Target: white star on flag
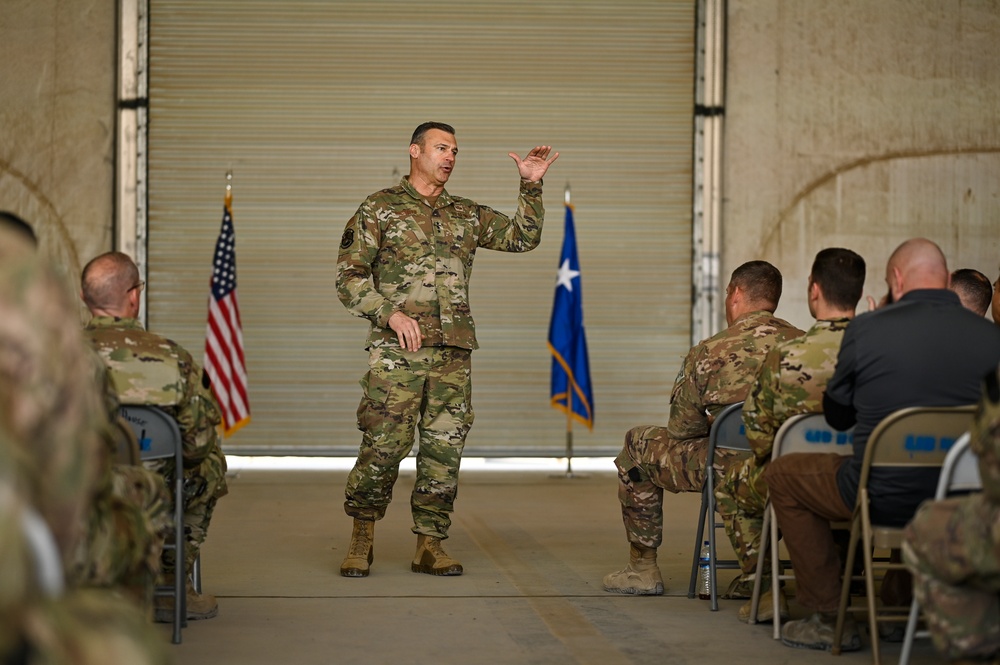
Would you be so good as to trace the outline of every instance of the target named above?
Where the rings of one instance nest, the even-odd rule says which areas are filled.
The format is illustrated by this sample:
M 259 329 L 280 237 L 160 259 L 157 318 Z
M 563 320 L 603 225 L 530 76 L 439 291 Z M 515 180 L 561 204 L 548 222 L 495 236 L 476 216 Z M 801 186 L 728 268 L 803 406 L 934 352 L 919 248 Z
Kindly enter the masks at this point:
M 567 290 L 572 292 L 572 279 L 580 275 L 580 271 L 570 269 L 569 260 L 567 257 L 562 263 L 558 271 L 557 287 L 560 285 L 565 286 Z

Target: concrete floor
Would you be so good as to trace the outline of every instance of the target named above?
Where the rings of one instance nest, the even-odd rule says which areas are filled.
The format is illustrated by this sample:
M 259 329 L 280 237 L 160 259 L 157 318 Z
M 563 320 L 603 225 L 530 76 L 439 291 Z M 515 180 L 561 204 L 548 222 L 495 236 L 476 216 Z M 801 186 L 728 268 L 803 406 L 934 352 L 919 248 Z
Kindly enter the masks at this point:
M 230 478 L 230 494 L 220 501 L 203 554 L 204 589 L 219 597 L 220 613 L 215 619 L 190 623 L 175 651 L 176 662 L 186 665 L 376 663 L 494 664 L 629 663 L 641 664 L 726 663 L 872 663 L 870 649 L 835 657 L 825 652 L 791 649 L 772 639 L 771 624 L 750 626 L 737 622 L 736 610 L 743 601 L 720 601 L 720 611 L 712 613 L 706 601 L 686 598 L 699 495 L 667 495 L 664 545 L 658 553 L 667 589 L 662 597 L 628 597 L 602 591 L 601 577 L 625 564 L 627 553 L 616 495 L 616 479 L 612 471 L 586 472 L 585 477 L 554 477 L 547 471 L 463 471 L 457 508 L 447 550 L 465 565 L 464 576 L 440 578 L 409 572 L 415 545 L 407 502 L 414 474 L 403 470 L 387 517 L 376 525 L 375 561 L 369 578 L 347 579 L 337 573 L 349 540 L 351 522 L 341 509 L 346 471 L 242 471 Z M 917 641 L 911 662 L 917 665 L 941 662 L 926 639 Z M 882 644 L 883 663 L 898 660 L 899 644 Z M 720 571 L 720 586 L 724 589 L 733 571 Z M 792 602 L 793 617 L 803 614 Z

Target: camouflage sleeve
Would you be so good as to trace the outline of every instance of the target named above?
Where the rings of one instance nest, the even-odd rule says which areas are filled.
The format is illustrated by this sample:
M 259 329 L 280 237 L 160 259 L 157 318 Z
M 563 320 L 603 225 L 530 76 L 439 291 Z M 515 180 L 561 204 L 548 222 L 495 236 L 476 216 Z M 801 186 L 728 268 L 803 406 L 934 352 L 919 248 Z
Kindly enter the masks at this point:
M 341 240 L 337 268 L 337 284 L 338 296 L 347 309 L 356 316 L 367 319 L 378 328 L 386 328 L 390 317 L 396 309 L 393 303 L 381 294 L 376 287 L 372 269 L 381 245 L 381 233 L 374 202 L 369 197 L 359 208 L 355 214 L 348 222 Z
M 482 230 L 477 244 L 487 249 L 510 252 L 524 252 L 532 250 L 540 244 L 544 213 L 542 198 L 542 183 L 521 181 L 518 200 L 518 206 L 513 220 L 497 211 L 485 206 L 479 206 L 480 220 L 482 224 Z
M 666 430 L 671 438 L 682 440 L 707 436 L 709 429 L 709 421 L 703 398 L 705 387 L 701 382 L 697 369 L 700 356 L 704 354 L 704 347 L 700 345 L 691 349 L 685 358 L 680 372 L 675 381 L 671 397 L 669 419 Z
M 189 468 L 199 465 L 219 444 L 219 426 L 221 422 L 221 415 L 214 397 L 203 379 L 203 371 L 188 352 L 179 349 L 180 366 L 184 381 L 183 393 L 174 416 L 182 433 L 185 467 Z
M 770 459 L 775 434 L 781 424 L 774 405 L 779 401 L 780 387 L 779 383 L 780 373 L 780 361 L 781 353 L 779 348 L 772 348 L 763 361 L 742 408 L 742 416 L 747 438 L 756 457 L 760 460 Z

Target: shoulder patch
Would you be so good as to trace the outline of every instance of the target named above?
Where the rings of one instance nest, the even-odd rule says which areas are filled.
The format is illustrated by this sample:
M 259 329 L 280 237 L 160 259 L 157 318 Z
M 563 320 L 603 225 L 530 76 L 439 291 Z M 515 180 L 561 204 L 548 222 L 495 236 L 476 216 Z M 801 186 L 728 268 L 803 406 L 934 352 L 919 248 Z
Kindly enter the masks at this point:
M 341 240 L 340 247 L 343 249 L 347 249 L 353 244 L 354 240 L 354 229 L 347 228 L 344 233 Z

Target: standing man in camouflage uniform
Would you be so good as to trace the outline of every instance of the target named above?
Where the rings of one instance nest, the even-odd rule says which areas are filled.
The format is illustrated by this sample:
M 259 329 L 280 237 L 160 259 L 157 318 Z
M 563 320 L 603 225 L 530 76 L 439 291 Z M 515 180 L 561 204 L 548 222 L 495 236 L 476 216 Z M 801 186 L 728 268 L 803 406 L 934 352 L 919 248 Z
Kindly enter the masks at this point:
M 362 381 L 363 395 L 358 411 L 358 426 L 363 435 L 358 458 L 347 480 L 345 510 L 354 520 L 351 544 L 341 567 L 342 576 L 361 577 L 369 575 L 375 522 L 384 516 L 401 461 L 412 448 L 415 429 L 420 431 L 416 483 L 410 499 L 417 547 L 411 570 L 436 575 L 460 575 L 464 568 L 442 550 L 441 540 L 447 538 L 456 492 L 461 453 L 474 416 L 471 400 L 471 351 L 478 347 L 469 305 L 468 286 L 477 247 L 510 252 L 526 252 L 539 245 L 543 222 L 542 177 L 558 156 L 549 146 L 536 146 L 522 159 L 510 152 L 520 175 L 518 206 L 513 219 L 491 208 L 449 194 L 444 188 L 455 166 L 458 148 L 453 127 L 430 121 L 417 127 L 409 143 L 410 171 L 397 186 L 370 195 L 347 224 L 340 245 L 337 284 L 340 299 L 351 313 L 369 320 L 369 371 Z
M 996 535 L 1000 527 L 1000 368 L 986 375 L 983 393 L 971 433 L 971 446 L 978 458 L 983 489 L 981 493 L 924 503 L 905 529 L 902 555 L 915 579 L 914 590 L 922 608 L 936 647 L 954 662 L 995 662 L 1000 655 L 1000 547 Z
M 851 250 L 840 248 L 827 248 L 818 253 L 812 266 L 807 289 L 809 312 L 818 320 L 804 335 L 778 344 L 767 354 L 742 409 L 742 418 L 753 455 L 742 462 L 730 467 L 715 491 L 717 506 L 742 569 L 741 580 L 751 584 L 758 562 L 764 511 L 767 499 L 767 486 L 763 479 L 763 472 L 771 457 L 775 435 L 785 421 L 794 415 L 822 411 L 822 395 L 827 382 L 833 374 L 841 341 L 862 294 L 866 272 L 863 258 Z M 758 619 L 762 621 L 773 619 L 770 568 L 765 561 L 762 588 L 767 590 L 760 598 Z M 749 601 L 739 609 L 738 619 L 747 622 L 752 609 Z M 787 618 L 787 601 L 781 596 L 782 618 Z
M 183 438 L 184 474 L 185 569 L 188 577 L 187 619 L 208 619 L 219 613 L 215 596 L 195 592 L 190 578 L 194 562 L 204 541 L 217 500 L 227 492 L 225 459 L 220 446 L 219 427 L 221 416 L 200 366 L 184 348 L 172 341 L 145 330 L 138 320 L 140 292 L 144 285 L 131 258 L 121 252 L 109 252 L 92 259 L 82 272 L 82 296 L 93 317 L 86 328 L 86 334 L 107 365 L 122 404 L 153 405 L 160 407 L 177 421 Z M 163 474 L 171 487 L 174 472 L 172 459 L 149 462 L 149 467 Z M 171 621 L 172 598 L 157 598 L 156 620 Z M 164 555 L 163 575 L 169 577 L 174 567 L 173 550 Z
M 662 541 L 662 510 L 663 492 L 701 492 L 706 478 L 708 437 L 712 419 L 727 405 L 743 401 L 765 355 L 778 342 L 801 335 L 802 331 L 773 315 L 781 296 L 782 282 L 780 271 L 766 261 L 750 261 L 734 270 L 726 290 L 725 310 L 728 328 L 690 349 L 674 383 L 667 426 L 639 426 L 628 431 L 623 449 L 616 460 L 619 479 L 619 496 L 630 552 L 630 561 L 624 569 L 607 575 L 603 581 L 605 591 L 641 595 L 661 595 L 665 589 L 656 561 L 656 551 Z M 744 456 L 736 451 L 718 450 L 713 471 L 720 474 Z

